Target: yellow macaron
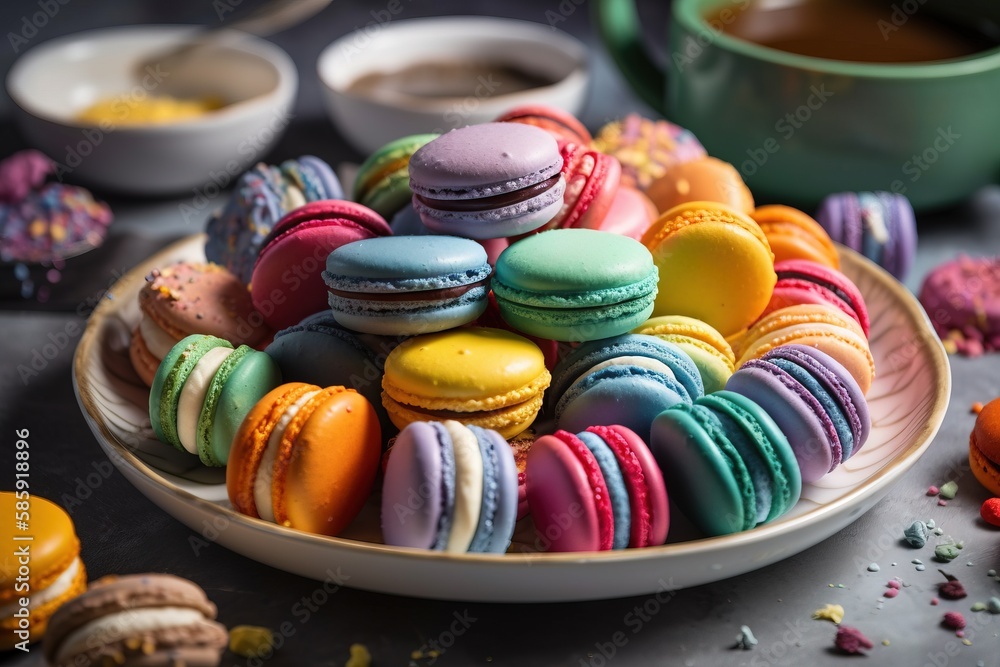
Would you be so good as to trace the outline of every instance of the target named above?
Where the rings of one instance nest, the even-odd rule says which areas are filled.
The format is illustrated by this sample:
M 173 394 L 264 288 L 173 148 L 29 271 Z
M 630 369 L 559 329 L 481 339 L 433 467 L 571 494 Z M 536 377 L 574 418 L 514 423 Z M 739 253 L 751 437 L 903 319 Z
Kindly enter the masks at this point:
M 392 422 L 400 429 L 415 421 L 453 419 L 462 423 L 495 430 L 506 438 L 516 436 L 532 424 L 541 406 L 543 393 L 551 379 L 539 347 L 522 336 L 498 329 L 469 327 L 409 338 L 387 356 L 383 381 L 383 403 Z
M 6 650 L 42 639 L 51 616 L 64 603 L 86 590 L 87 575 L 80 557 L 80 547 L 71 518 L 62 508 L 39 496 L 18 495 L 14 492 L 0 492 L 0 539 L 9 551 L 0 562 L 0 650 Z M 27 529 L 19 527 L 22 516 Z
M 767 239 L 757 224 L 743 213 L 717 202 L 696 201 L 677 206 L 662 214 L 643 236 L 642 242 L 650 251 L 659 270 L 659 287 L 654 306 L 653 316 L 682 315 L 704 321 L 724 336 L 730 336 L 746 328 L 758 318 L 769 302 L 777 279 L 773 266 L 773 257 Z
M 717 330 L 700 320 L 679 315 L 654 317 L 635 329 L 633 333 L 653 335 L 678 346 L 692 358 L 702 378 L 706 394 L 723 389 L 728 379 L 735 370 L 735 356 L 731 346 Z

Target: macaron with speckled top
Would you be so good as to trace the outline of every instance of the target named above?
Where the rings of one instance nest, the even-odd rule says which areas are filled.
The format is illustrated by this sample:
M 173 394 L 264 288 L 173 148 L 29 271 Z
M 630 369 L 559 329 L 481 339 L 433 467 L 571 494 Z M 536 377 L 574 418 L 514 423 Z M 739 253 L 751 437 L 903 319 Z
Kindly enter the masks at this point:
M 499 256 L 491 284 L 502 316 L 515 329 L 542 338 L 565 341 L 584 341 L 610 337 L 627 332 L 647 319 L 652 312 L 658 279 L 657 269 L 650 254 L 643 245 L 633 239 L 608 232 L 584 229 L 559 229 L 527 237 L 513 244 Z
M 304 383 L 286 383 L 275 388 L 259 400 L 248 413 L 234 438 L 226 479 L 228 495 L 234 509 L 242 514 L 313 533 L 335 535 L 341 533 L 356 516 L 368 498 L 376 476 L 381 449 L 381 434 L 378 419 L 372 405 L 359 393 L 341 386 L 321 387 Z
M 707 155 L 705 149 L 691 132 L 665 120 L 646 119 L 638 114 L 630 114 L 623 118 L 609 123 L 599 130 L 593 142 L 594 148 L 617 158 L 622 166 L 622 185 L 645 191 L 673 165 L 698 159 Z
M 561 173 L 563 162 L 556 140 L 544 130 L 526 124 L 505 122 L 474 125 L 450 131 L 418 149 L 410 159 L 409 172 L 414 208 L 428 228 L 442 233 L 478 239 L 498 238 L 528 233 L 548 223 L 562 208 L 566 183 Z
M 535 344 L 523 337 L 504 330 L 473 327 L 467 327 L 408 338 L 390 353 L 386 361 L 383 379 L 383 403 L 393 423 L 400 429 L 415 421 L 450 419 L 498 431 L 505 438 L 512 438 L 528 428 L 536 418 L 551 377 L 545 366 L 543 354 Z

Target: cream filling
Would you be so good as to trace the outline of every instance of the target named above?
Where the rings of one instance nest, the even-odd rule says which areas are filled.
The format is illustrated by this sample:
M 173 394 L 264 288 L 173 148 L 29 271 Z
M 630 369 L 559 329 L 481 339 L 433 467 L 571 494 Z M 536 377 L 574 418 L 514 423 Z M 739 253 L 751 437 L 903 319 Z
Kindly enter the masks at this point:
M 167 332 L 148 316 L 144 315 L 140 318 L 139 326 L 139 330 L 145 343 L 146 347 L 153 356 L 161 360 L 168 354 L 171 349 L 179 340 Z
M 226 359 L 235 350 L 227 347 L 217 347 L 209 350 L 198 361 L 182 387 L 178 403 L 177 422 L 178 437 L 185 450 L 192 454 L 197 454 L 197 437 L 199 417 L 210 385 L 215 375 Z
M 658 372 L 671 378 L 677 379 L 671 368 L 662 362 L 652 358 L 640 356 L 623 356 L 613 358 L 599 363 L 589 369 L 584 373 L 567 389 L 567 393 L 581 383 L 591 374 L 605 368 L 622 365 L 629 365 L 636 366 Z
M 451 529 L 445 549 L 448 553 L 464 553 L 468 551 L 479 523 L 483 495 L 484 471 L 482 456 L 475 434 L 459 422 L 452 420 L 445 420 L 443 425 L 449 434 L 453 445 L 455 464 L 455 498 Z
M 202 612 L 196 609 L 177 607 L 159 607 L 130 609 L 107 615 L 85 624 L 67 636 L 60 645 L 54 662 L 61 664 L 72 656 L 143 633 L 191 625 L 204 619 Z
M 285 410 L 271 432 L 254 479 L 253 487 L 254 499 L 258 516 L 263 519 L 271 522 L 275 522 L 272 499 L 272 484 L 274 464 L 282 437 L 290 422 L 302 407 L 306 403 L 320 391 L 316 390 L 304 394 Z
M 78 557 L 72 561 L 69 567 L 65 570 L 54 580 L 50 586 L 37 592 L 18 597 L 29 597 L 28 609 L 33 610 L 58 598 L 69 591 L 82 566 L 81 561 Z M 15 602 L 0 607 L 0 618 L 10 617 L 21 607 L 16 600 Z

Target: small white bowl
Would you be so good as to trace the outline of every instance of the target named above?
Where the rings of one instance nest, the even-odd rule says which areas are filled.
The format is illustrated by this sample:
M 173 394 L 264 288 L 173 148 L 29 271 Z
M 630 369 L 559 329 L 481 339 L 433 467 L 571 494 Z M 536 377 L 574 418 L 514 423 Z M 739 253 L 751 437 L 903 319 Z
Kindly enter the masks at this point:
M 349 143 L 365 155 L 373 152 L 391 140 L 411 134 L 445 131 L 466 125 L 490 121 L 509 109 L 522 104 L 545 104 L 576 114 L 582 109 L 589 78 L 585 45 L 569 35 L 546 25 L 524 21 L 482 17 L 447 17 L 405 20 L 372 25 L 353 32 L 331 43 L 320 55 L 317 65 L 328 111 L 334 124 Z M 459 98 L 435 98 L 395 95 L 390 99 L 374 99 L 349 91 L 351 84 L 365 75 L 380 72 L 391 73 L 417 64 L 443 61 L 472 62 L 483 61 L 513 66 L 553 81 L 550 85 L 504 94 L 484 88 L 483 94 Z
M 263 39 L 231 32 L 218 44 L 196 50 L 172 71 L 135 73 L 139 63 L 184 41 L 194 30 L 186 26 L 129 26 L 84 32 L 46 42 L 24 54 L 11 69 L 6 81 L 8 93 L 18 107 L 18 122 L 27 140 L 59 163 L 61 176 L 117 192 L 141 195 L 177 194 L 195 189 L 195 194 L 209 194 L 227 185 L 264 154 L 279 139 L 289 121 L 299 79 L 293 62 L 283 50 Z M 124 96 L 139 99 L 149 94 L 182 97 L 216 96 L 227 102 L 225 107 L 197 118 L 165 124 L 117 125 L 111 120 L 95 125 L 75 120 L 82 111 L 97 101 Z

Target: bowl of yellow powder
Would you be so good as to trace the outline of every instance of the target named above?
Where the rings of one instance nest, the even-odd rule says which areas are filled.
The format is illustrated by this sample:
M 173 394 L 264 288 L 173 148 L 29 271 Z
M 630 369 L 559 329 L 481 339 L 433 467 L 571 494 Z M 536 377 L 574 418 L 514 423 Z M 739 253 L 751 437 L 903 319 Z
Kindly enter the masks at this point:
M 57 162 L 57 177 L 124 194 L 155 196 L 179 195 L 210 196 L 234 182 L 238 175 L 261 159 L 280 137 L 288 123 L 297 88 L 297 72 L 287 53 L 266 40 L 236 32 L 188 51 L 183 59 L 169 59 L 169 69 L 159 64 L 142 66 L 196 36 L 195 28 L 184 26 L 126 26 L 79 33 L 40 44 L 20 57 L 7 75 L 7 90 L 16 105 L 19 125 L 28 141 Z

